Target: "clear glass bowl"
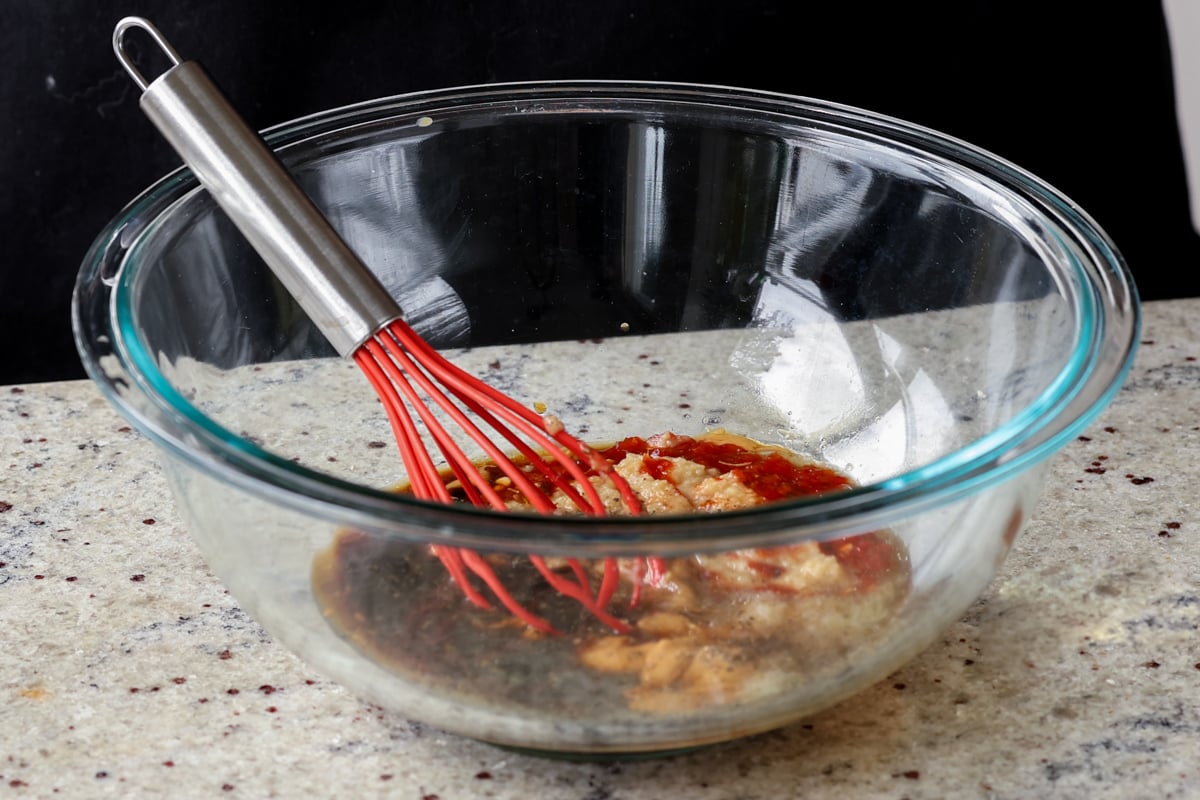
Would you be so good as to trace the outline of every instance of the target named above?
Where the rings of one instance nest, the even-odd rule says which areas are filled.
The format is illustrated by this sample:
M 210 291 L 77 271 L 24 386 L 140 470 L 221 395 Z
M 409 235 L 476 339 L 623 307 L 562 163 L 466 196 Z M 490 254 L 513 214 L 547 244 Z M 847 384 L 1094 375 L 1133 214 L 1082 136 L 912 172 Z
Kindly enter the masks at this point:
M 508 746 L 577 754 L 660 752 L 729 739 L 795 721 L 873 683 L 921 650 L 982 592 L 1035 507 L 1047 461 L 1109 402 L 1130 366 L 1140 324 L 1135 289 L 1114 245 L 1078 207 L 1032 175 L 973 146 L 899 120 L 815 100 L 709 86 L 587 82 L 502 85 L 418 93 L 321 113 L 271 130 L 267 137 L 331 221 L 395 295 L 409 319 L 439 350 L 530 405 L 545 404 L 571 430 L 596 443 L 668 431 L 692 436 L 717 427 L 807 454 L 853 478 L 854 489 L 728 513 L 596 520 L 490 512 L 416 502 L 392 491 L 405 477 L 375 394 L 351 362 L 339 359 L 185 169 L 166 177 L 128 205 L 101 234 L 83 264 L 74 299 L 74 328 L 85 366 L 110 402 L 159 447 L 180 511 L 213 568 L 247 610 L 284 645 L 364 698 L 447 730 Z M 803 549 L 827 557 L 864 536 L 886 537 L 898 559 L 885 581 L 830 593 L 782 590 L 770 581 L 743 594 L 697 595 L 673 616 L 700 633 L 654 664 L 647 644 L 551 609 L 567 636 L 531 636 L 502 611 L 476 611 L 433 565 L 430 544 L 472 548 L 534 594 L 524 553 L 554 557 L 661 556 L 692 567 Z M 631 663 L 604 672 L 585 651 L 599 642 Z M 637 624 L 648 608 L 618 601 L 613 612 Z

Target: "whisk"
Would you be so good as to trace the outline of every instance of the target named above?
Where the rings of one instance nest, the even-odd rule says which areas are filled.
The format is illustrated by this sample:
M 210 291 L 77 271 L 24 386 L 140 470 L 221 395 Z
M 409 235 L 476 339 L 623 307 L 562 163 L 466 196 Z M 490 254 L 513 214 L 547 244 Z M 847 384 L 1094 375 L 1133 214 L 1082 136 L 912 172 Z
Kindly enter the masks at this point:
M 628 514 L 641 513 L 640 501 L 611 463 L 566 431 L 556 418 L 538 414 L 446 360 L 407 324 L 397 303 L 328 223 L 259 136 L 247 126 L 196 61 L 183 61 L 154 25 L 141 17 L 126 17 L 114 29 L 113 46 L 118 60 L 141 90 L 142 109 L 334 347 L 359 366 L 383 403 L 415 498 L 452 503 L 452 495 L 419 430 L 422 424 L 470 503 L 505 512 L 507 502 L 457 442 L 452 426 L 476 443 L 535 512 L 555 513 L 555 503 L 520 465 L 527 464 L 583 514 L 604 515 L 607 509 L 589 474 L 611 482 Z M 484 609 L 493 607 L 486 591 L 512 614 L 533 628 L 552 633 L 554 626 L 512 597 L 486 558 L 469 549 L 434 544 L 433 551 L 470 602 Z M 616 558 L 604 558 L 602 575 L 594 589 L 585 566 L 569 559 L 567 570 L 558 571 L 536 554 L 529 559 L 553 589 L 570 598 L 615 630 L 628 630 L 608 609 L 621 579 Z M 151 82 L 146 79 L 125 50 L 125 38 L 132 29 L 142 29 L 172 65 Z M 637 573 L 651 576 L 662 569 L 660 561 L 638 562 Z M 509 456 L 492 436 L 507 443 L 517 455 Z M 435 409 L 439 409 L 451 425 L 444 425 Z

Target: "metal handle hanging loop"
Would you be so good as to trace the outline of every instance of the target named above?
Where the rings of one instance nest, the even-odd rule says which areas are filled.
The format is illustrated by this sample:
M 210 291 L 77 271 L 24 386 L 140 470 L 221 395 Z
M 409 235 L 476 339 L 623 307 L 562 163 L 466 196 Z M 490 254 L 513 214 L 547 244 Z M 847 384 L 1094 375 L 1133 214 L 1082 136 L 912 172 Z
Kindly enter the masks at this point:
M 139 17 L 127 17 L 119 22 L 112 37 L 117 58 L 143 91 L 138 104 L 340 355 L 350 356 L 364 341 L 402 314 L 390 294 L 352 251 L 296 183 L 262 138 L 246 124 L 197 62 L 183 60 L 151 23 Z M 135 27 L 146 32 L 174 64 L 151 82 L 132 64 L 124 47 L 124 35 Z
M 113 35 L 113 48 L 119 62 L 134 81 L 143 92 L 148 88 L 150 83 L 132 62 L 124 46 L 124 39 L 126 34 L 130 29 L 137 28 L 143 30 L 168 58 L 174 66 L 178 66 L 182 63 L 182 59 L 177 52 L 154 25 L 144 18 L 135 16 L 129 16 L 120 20 L 115 27 Z

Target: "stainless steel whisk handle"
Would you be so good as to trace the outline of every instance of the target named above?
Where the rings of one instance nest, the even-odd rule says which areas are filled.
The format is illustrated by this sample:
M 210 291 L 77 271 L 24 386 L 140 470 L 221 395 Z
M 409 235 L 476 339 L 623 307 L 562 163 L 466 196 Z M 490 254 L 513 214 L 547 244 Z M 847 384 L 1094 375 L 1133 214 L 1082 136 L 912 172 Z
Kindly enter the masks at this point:
M 399 308 L 385 288 L 364 265 L 302 191 L 261 137 L 246 124 L 197 62 L 184 61 L 151 23 L 140 17 L 126 17 L 117 24 L 112 38 L 116 57 L 142 91 L 140 107 L 339 353 L 346 357 L 388 323 L 402 316 Z M 148 81 L 131 61 L 124 47 L 125 35 L 133 28 L 144 30 L 173 65 L 153 81 Z

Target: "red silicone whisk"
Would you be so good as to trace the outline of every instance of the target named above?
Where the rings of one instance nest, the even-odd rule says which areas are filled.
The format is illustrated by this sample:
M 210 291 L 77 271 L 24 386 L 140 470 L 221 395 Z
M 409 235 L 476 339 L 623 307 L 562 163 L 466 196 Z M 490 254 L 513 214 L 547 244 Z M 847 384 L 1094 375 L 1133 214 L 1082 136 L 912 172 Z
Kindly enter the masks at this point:
M 196 62 L 184 62 L 149 21 L 130 16 L 118 22 L 112 41 L 119 61 L 142 91 L 139 105 L 339 353 L 356 361 L 383 402 L 415 497 L 452 503 L 450 492 L 417 426 L 421 424 L 472 504 L 507 511 L 506 502 L 454 439 L 456 429 L 478 444 L 530 507 L 544 514 L 557 510 L 549 495 L 517 462 L 528 463 L 583 514 L 604 515 L 607 510 L 589 475 L 612 481 L 628 514 L 641 513 L 640 503 L 624 479 L 591 448 L 566 432 L 553 417 L 543 417 L 449 362 L 407 325 L 392 297 L 343 241 L 289 175 L 261 138 L 244 122 Z M 508 592 L 486 558 L 468 549 L 435 545 L 434 552 L 471 602 L 485 608 L 491 605 L 485 590 L 513 614 L 535 628 L 550 632 L 551 624 L 529 610 Z M 615 558 L 605 558 L 603 576 L 593 589 L 585 567 L 572 560 L 564 573 L 551 568 L 538 555 L 529 558 L 554 589 L 574 599 L 617 631 L 627 627 L 607 610 L 620 576 Z M 151 82 L 132 64 L 123 43 L 130 29 L 144 30 L 173 65 Z M 662 567 L 654 560 L 650 572 Z

